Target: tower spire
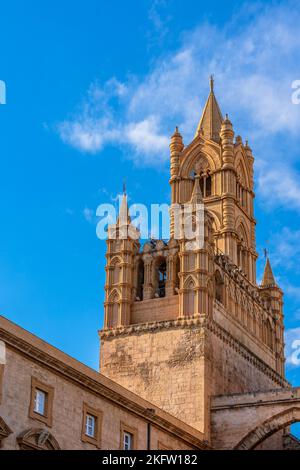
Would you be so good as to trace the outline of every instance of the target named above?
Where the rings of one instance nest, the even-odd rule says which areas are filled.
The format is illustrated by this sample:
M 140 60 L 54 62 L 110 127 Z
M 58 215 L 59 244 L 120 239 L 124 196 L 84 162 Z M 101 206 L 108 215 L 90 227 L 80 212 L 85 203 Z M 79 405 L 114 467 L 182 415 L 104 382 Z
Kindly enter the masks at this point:
M 261 285 L 261 287 L 267 287 L 276 286 L 276 282 L 273 274 L 269 258 L 270 257 L 266 256 L 266 262 L 263 277 Z
M 129 214 L 128 201 L 126 191 L 126 184 L 124 180 L 123 187 L 123 194 L 120 205 L 119 213 L 117 221 L 118 226 L 130 224 L 131 223 L 131 219 Z
M 206 103 L 200 120 L 196 131 L 195 138 L 200 132 L 206 138 L 214 141 L 218 143 L 220 139 L 220 132 L 223 119 L 222 114 L 215 96 L 214 91 L 214 78 L 211 74 L 210 79 L 210 92 Z

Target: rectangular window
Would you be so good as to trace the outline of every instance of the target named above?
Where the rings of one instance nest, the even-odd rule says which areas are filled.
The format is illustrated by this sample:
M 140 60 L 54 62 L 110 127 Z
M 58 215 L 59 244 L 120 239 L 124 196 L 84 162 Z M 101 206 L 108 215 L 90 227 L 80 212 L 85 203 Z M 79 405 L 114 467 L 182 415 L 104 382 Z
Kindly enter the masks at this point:
M 90 437 L 95 438 L 96 421 L 96 417 L 88 414 L 86 416 L 86 435 Z
M 37 420 L 42 422 L 51 428 L 52 422 L 52 413 L 54 394 L 54 388 L 47 384 L 43 383 L 35 377 L 32 377 L 31 384 L 31 395 L 29 411 L 29 418 Z
M 133 435 L 130 433 L 125 431 L 123 435 L 123 449 L 126 450 L 132 450 L 133 446 Z
M 34 406 L 34 412 L 44 416 L 45 414 L 46 402 L 47 394 L 44 392 L 40 390 L 36 389 L 35 391 Z
M 81 441 L 94 445 L 100 449 L 101 447 L 101 442 L 102 420 L 103 416 L 101 411 L 92 407 L 88 403 L 83 403 L 83 415 L 82 424 Z

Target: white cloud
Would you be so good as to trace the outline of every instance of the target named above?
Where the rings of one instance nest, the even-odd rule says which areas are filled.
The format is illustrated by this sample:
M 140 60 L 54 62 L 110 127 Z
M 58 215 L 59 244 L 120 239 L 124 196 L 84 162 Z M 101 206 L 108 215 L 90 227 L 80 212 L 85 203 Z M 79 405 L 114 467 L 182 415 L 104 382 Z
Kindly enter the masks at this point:
M 290 328 L 292 329 L 287 329 L 285 333 L 285 348 L 286 364 L 291 367 L 299 367 L 300 365 L 300 328 Z
M 222 28 L 206 23 L 184 34 L 179 49 L 164 53 L 155 63 L 144 78 L 132 77 L 124 84 L 113 78 L 101 86 L 93 85 L 89 91 L 87 99 L 73 118 L 67 120 L 58 127 L 63 140 L 79 150 L 87 152 L 99 152 L 108 144 L 130 147 L 129 157 L 144 164 L 155 164 L 166 161 L 168 156 L 168 139 L 175 125 L 179 125 L 187 144 L 192 138 L 208 92 L 208 75 L 214 72 L 216 80 L 216 93 L 224 113 L 228 112 L 233 120 L 239 127 L 237 131 L 245 137 L 250 137 L 255 151 L 259 152 L 263 161 L 268 162 L 270 150 L 274 167 L 268 176 L 261 175 L 259 189 L 266 199 L 270 194 L 267 189 L 271 184 L 284 185 L 278 173 L 285 172 L 285 196 L 282 201 L 300 209 L 299 196 L 300 188 L 295 178 L 284 167 L 292 164 L 293 152 L 287 153 L 282 164 L 282 153 L 277 145 L 271 143 L 266 153 L 266 136 L 279 135 L 285 140 L 298 138 L 300 128 L 300 107 L 292 104 L 292 82 L 299 78 L 300 49 L 299 8 L 294 1 L 270 5 L 249 3 L 243 6 L 238 14 Z M 157 21 L 158 16 L 151 19 Z
M 275 233 L 271 234 L 270 243 L 271 248 L 270 255 L 273 267 L 280 266 L 285 268 L 283 269 L 292 271 L 294 275 L 300 272 L 299 260 L 300 256 L 300 246 L 299 242 L 300 238 L 300 230 L 294 230 L 284 225 L 281 230 Z M 300 288 L 294 288 L 288 284 L 284 284 L 285 291 L 294 296 L 296 295 L 300 300 Z M 284 278 L 281 282 L 285 282 Z
M 266 205 L 271 207 L 274 205 L 278 207 L 280 205 L 288 206 L 295 209 L 300 209 L 300 176 L 298 172 L 290 168 L 288 160 L 285 165 L 280 165 L 273 162 L 271 167 L 269 162 L 261 162 L 258 166 L 258 191 L 260 195 L 264 200 Z
M 169 143 L 169 139 L 165 136 L 160 134 L 159 126 L 155 117 L 151 115 L 150 117 L 142 121 L 135 123 L 130 123 L 125 129 L 125 135 L 124 137 L 128 143 L 132 145 L 135 150 L 137 154 L 145 154 L 146 156 L 150 154 L 157 154 L 161 153 L 162 158 L 166 156 L 165 150 L 167 149 Z

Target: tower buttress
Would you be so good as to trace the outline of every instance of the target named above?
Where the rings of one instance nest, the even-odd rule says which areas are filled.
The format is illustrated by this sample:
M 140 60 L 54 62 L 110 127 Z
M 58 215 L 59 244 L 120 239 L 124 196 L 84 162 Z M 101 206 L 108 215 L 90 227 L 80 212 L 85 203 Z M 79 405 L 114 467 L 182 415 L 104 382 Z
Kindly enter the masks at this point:
M 199 315 L 210 315 L 212 311 L 212 290 L 210 284 L 210 280 L 213 275 L 213 255 L 212 216 L 205 210 L 199 180 L 196 175 L 193 190 L 190 202 L 183 207 L 185 211 L 181 218 L 183 224 L 180 242 L 179 256 L 181 261 L 180 278 L 179 303 L 179 317 Z
M 129 325 L 134 291 L 133 273 L 134 267 L 134 255 L 138 252 L 140 247 L 139 240 L 139 232 L 131 223 L 129 214 L 126 194 L 124 193 L 117 222 L 108 227 L 107 249 L 106 258 L 107 262 L 106 266 L 105 303 L 105 316 L 104 320 L 105 328 L 112 328 Z
M 269 258 L 267 256 L 262 281 L 260 288 L 260 293 L 262 298 L 266 303 L 271 312 L 275 331 L 275 342 L 276 366 L 276 370 L 280 375 L 284 376 L 284 365 L 285 361 L 284 356 L 284 326 L 283 321 L 284 317 L 283 312 L 283 293 L 277 284 L 274 277 Z

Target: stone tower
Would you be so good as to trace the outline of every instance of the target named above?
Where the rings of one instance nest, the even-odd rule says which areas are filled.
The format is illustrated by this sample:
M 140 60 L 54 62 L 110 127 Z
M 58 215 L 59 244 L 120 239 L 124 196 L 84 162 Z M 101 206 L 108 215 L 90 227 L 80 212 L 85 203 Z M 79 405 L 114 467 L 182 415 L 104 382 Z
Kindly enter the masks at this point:
M 122 385 L 204 432 L 208 441 L 210 437 L 210 400 L 213 395 L 248 392 L 281 387 L 286 384 L 284 375 L 282 292 L 276 284 L 268 258 L 262 285 L 256 285 L 255 219 L 253 213 L 254 188 L 253 179 L 253 156 L 250 147 L 238 135 L 234 141 L 234 129 L 227 115 L 223 118 L 215 96 L 213 79 L 211 78 L 209 95 L 193 141 L 186 147 L 177 128 L 170 141 L 170 176 L 171 196 L 169 241 L 151 240 L 140 249 L 137 232 L 131 225 L 125 196 L 122 205 L 125 216 L 109 229 L 107 248 L 105 320 L 104 329 L 100 331 L 101 344 L 100 363 L 101 372 Z M 191 220 L 195 220 L 198 210 L 202 213 L 203 242 L 192 244 L 178 227 L 178 213 L 186 203 L 191 209 Z M 130 228 L 126 239 L 111 236 L 122 232 L 121 227 Z

